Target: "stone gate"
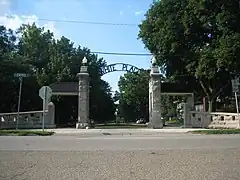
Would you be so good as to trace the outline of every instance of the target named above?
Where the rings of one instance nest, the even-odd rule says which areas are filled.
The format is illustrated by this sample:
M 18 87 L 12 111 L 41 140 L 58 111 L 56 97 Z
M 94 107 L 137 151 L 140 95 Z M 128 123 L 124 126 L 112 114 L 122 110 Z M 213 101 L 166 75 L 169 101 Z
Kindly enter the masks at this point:
M 153 56 L 152 63 L 150 72 L 149 89 L 149 128 L 163 128 L 163 123 L 161 119 L 161 94 L 174 93 L 177 95 L 182 93 L 186 95 L 190 95 L 187 102 L 185 106 L 185 122 L 186 128 L 190 123 L 188 119 L 188 112 L 194 107 L 193 100 L 193 93 L 185 88 L 181 89 L 179 85 L 168 83 L 161 83 L 161 74 L 159 68 L 156 64 L 156 60 Z M 50 85 L 53 91 L 53 95 L 78 96 L 78 120 L 76 124 L 76 129 L 82 129 L 87 127 L 90 125 L 89 112 L 89 78 L 87 58 L 83 58 L 83 64 L 80 68 L 80 72 L 77 75 L 79 80 L 77 84 L 77 82 L 62 82 L 54 83 Z M 107 65 L 100 69 L 100 76 L 112 72 L 119 71 L 123 71 L 133 73 L 139 71 L 140 69 L 134 66 L 129 64 L 119 63 Z M 174 92 L 168 87 L 174 87 Z M 165 88 L 165 92 L 161 91 Z

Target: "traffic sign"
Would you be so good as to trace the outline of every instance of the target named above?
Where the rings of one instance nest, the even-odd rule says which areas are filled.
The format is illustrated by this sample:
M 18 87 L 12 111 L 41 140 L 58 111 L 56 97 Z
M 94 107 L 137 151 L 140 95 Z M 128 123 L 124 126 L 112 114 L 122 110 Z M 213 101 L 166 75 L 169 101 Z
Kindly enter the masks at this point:
M 232 91 L 235 92 L 239 92 L 240 88 L 239 90 L 240 86 L 240 83 L 238 78 L 234 79 L 232 81 Z
M 15 72 L 14 77 L 19 77 L 17 78 L 22 77 L 20 78 L 24 77 L 22 78 L 27 77 L 30 75 L 23 73 L 16 73 Z
M 46 99 L 45 100 L 50 98 L 52 95 L 52 89 L 48 86 L 43 86 L 39 91 L 39 95 L 42 99 Z

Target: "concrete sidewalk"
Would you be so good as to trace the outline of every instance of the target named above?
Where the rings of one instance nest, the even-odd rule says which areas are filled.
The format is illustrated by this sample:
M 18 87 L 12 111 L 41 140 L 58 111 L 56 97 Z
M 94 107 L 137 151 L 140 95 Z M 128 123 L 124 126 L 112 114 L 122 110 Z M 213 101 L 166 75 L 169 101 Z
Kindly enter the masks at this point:
M 168 129 L 169 128 L 161 129 L 82 129 L 66 128 L 63 128 L 59 129 L 48 129 L 45 131 L 52 131 L 56 133 L 57 134 L 86 134 L 91 135 L 89 134 L 100 135 L 104 134 L 109 135 L 117 135 L 122 134 L 120 135 L 126 134 L 130 135 L 139 134 L 151 134 L 170 133 L 185 133 L 198 130 L 206 130 L 204 129 L 200 129 L 182 128 L 178 128 L 172 129 L 174 128 Z

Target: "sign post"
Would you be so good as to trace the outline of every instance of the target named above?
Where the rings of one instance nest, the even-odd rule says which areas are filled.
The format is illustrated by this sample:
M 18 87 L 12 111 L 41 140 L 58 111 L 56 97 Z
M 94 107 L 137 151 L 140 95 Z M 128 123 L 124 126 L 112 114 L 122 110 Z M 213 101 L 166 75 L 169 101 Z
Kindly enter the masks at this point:
M 237 79 L 232 80 L 232 91 L 234 92 L 236 105 L 238 119 L 239 123 L 238 124 L 238 128 L 240 128 L 240 122 L 239 109 L 238 98 L 237 93 L 239 93 L 239 87 L 240 85 L 239 78 L 235 78 Z
M 19 85 L 19 89 L 18 102 L 17 111 L 16 126 L 16 130 L 18 130 L 19 122 L 19 116 L 21 101 L 22 90 L 23 78 L 30 76 L 28 74 L 20 73 L 15 73 L 14 76 L 15 77 L 19 78 L 20 83 Z
M 47 103 L 48 101 L 52 95 L 52 89 L 48 86 L 43 86 L 39 91 L 39 95 L 43 100 L 43 114 L 42 125 L 42 129 L 44 132 L 45 122 L 45 116 L 47 107 Z

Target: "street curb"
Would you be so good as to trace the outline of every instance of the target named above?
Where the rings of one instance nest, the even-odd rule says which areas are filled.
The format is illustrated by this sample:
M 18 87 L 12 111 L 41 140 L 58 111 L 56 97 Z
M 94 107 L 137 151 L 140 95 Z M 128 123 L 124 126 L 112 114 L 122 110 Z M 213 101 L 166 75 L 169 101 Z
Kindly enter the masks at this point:
M 46 131 L 52 131 L 59 135 L 60 134 L 64 135 L 65 134 L 72 134 L 76 135 L 79 134 L 88 135 L 92 134 L 101 135 L 121 135 L 125 134 L 129 135 L 138 134 L 144 134 L 148 133 L 152 134 L 171 133 L 186 133 L 199 130 L 208 130 L 206 129 L 49 129 Z

